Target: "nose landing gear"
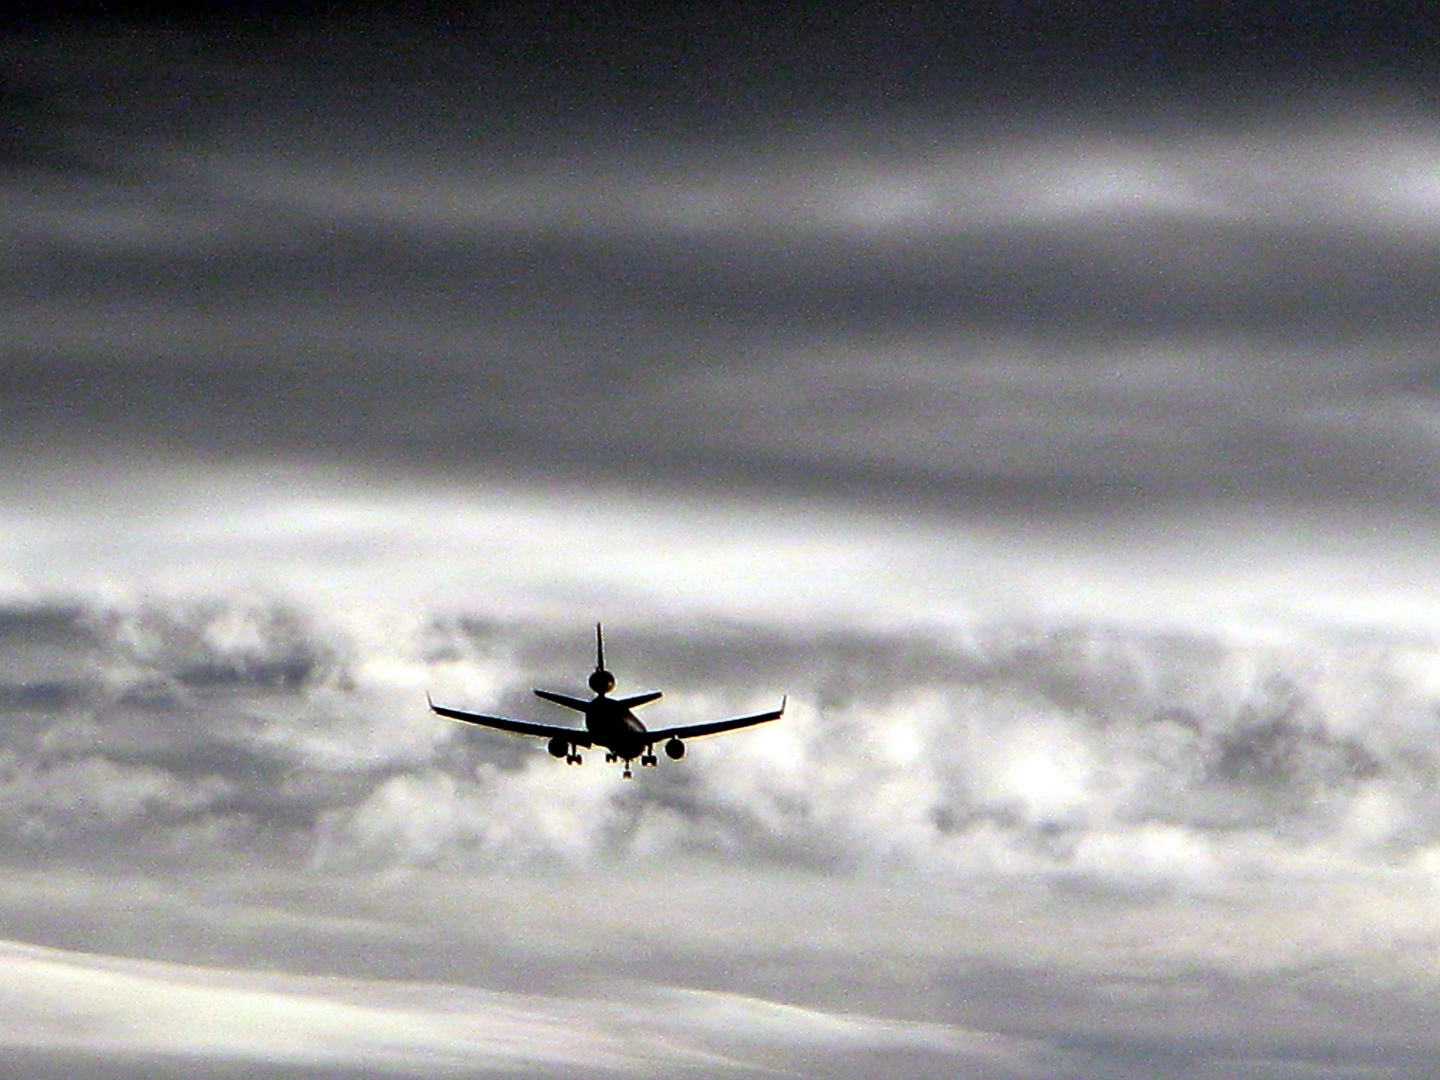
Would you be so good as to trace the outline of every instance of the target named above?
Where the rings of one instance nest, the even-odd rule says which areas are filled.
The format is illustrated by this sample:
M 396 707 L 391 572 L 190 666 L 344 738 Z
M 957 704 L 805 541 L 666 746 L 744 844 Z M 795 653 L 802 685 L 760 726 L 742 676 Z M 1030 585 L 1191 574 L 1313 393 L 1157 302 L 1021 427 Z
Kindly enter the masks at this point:
M 653 753 L 648 751 L 639 756 L 639 762 L 641 767 L 653 767 L 658 765 L 658 757 Z M 622 775 L 624 779 L 631 779 L 633 775 L 631 764 L 634 759 L 626 758 L 624 771 Z M 613 760 L 613 757 L 606 760 Z

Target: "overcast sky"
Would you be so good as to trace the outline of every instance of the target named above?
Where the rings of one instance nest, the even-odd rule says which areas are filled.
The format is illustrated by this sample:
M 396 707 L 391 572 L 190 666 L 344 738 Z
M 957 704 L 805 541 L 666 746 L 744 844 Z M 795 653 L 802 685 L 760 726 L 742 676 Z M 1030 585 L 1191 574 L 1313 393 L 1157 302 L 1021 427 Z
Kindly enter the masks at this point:
M 434 5 L 423 24 L 381 7 L 298 20 L 276 5 L 216 24 L 164 9 L 124 20 L 100 5 L 4 26 L 0 57 L 0 1077 L 727 1076 L 1398 1080 L 1440 1071 L 1440 137 L 1436 27 L 1418 6 L 1195 4 L 1144 14 L 1139 6 L 862 5 L 811 17 L 740 6 L 656 16 Z M 670 725 L 790 704 L 780 723 L 706 740 L 626 782 L 599 758 L 568 768 L 536 741 L 442 722 L 424 701 L 565 723 L 531 688 L 582 691 L 599 619 L 622 694 L 664 689 L 643 718 Z

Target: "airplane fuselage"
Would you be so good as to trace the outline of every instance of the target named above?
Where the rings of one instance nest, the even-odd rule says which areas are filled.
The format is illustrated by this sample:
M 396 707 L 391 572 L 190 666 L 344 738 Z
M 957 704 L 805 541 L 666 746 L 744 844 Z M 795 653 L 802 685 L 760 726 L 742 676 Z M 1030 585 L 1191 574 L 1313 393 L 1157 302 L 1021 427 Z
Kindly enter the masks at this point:
M 605 748 L 624 761 L 638 757 L 650 749 L 650 743 L 646 738 L 647 729 L 628 707 L 602 693 L 589 702 L 585 710 L 586 728 L 594 743 Z

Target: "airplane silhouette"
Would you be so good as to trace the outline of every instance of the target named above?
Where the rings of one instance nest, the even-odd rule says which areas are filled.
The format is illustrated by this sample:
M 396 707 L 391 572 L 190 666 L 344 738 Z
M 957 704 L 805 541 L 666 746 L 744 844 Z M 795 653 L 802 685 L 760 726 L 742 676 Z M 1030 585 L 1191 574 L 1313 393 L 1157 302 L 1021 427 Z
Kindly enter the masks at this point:
M 589 701 L 537 688 L 533 692 L 541 698 L 585 714 L 585 729 L 543 724 L 469 712 L 435 705 L 427 693 L 427 701 L 434 712 L 444 717 L 506 731 L 549 739 L 548 752 L 556 758 L 564 757 L 568 764 L 583 764 L 579 749 L 598 745 L 607 751 L 606 762 L 624 761 L 624 779 L 632 778 L 631 764 L 637 757 L 643 767 L 659 764 L 653 746 L 663 741 L 666 755 L 676 761 L 685 755 L 684 739 L 742 728 L 778 719 L 784 712 L 787 698 L 776 711 L 703 723 L 649 730 L 630 710 L 661 698 L 660 690 L 622 698 L 608 697 L 616 682 L 612 673 L 605 668 L 601 624 L 596 624 L 597 664 L 587 683 L 596 696 Z

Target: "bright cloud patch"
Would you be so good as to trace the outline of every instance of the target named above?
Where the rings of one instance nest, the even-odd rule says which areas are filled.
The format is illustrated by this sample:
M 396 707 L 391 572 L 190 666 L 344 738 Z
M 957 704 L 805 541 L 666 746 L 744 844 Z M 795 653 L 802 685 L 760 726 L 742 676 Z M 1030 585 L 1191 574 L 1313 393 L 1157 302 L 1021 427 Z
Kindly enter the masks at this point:
M 1037 1063 L 1061 1058 L 1040 1043 L 946 1026 L 828 1013 L 734 995 L 652 988 L 625 989 L 610 998 L 560 998 L 483 991 L 454 985 L 392 983 L 251 973 L 104 957 L 9 943 L 0 946 L 0 1045 L 35 1050 L 185 1057 L 203 1072 L 210 1063 L 241 1060 L 284 1066 L 363 1068 L 388 1073 L 449 1075 L 584 1070 L 610 1075 L 747 1075 L 757 1068 L 784 1066 L 797 1050 L 823 1052 L 843 1054 L 925 1052 L 957 1069 L 980 1069 L 986 1077 L 1034 1076 Z

